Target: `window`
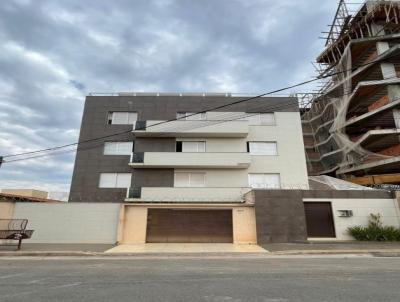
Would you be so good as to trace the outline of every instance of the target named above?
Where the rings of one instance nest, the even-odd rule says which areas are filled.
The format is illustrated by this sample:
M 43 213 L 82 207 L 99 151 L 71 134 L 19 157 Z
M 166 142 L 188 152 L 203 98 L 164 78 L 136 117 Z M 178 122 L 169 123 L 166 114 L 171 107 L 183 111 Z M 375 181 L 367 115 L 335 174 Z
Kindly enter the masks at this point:
M 207 115 L 204 111 L 204 113 L 195 114 L 195 112 L 179 112 L 181 113 L 177 113 L 177 119 L 186 120 L 205 120 L 207 119 Z M 196 115 L 193 115 L 194 114 Z
M 250 121 L 250 125 L 275 125 L 275 118 L 274 113 L 259 113 L 246 117 L 246 119 Z
M 106 142 L 104 146 L 104 155 L 130 155 L 132 152 L 133 146 L 133 142 Z
M 176 152 L 205 152 L 206 150 L 206 142 L 204 141 L 177 141 L 176 144 Z
M 248 152 L 252 155 L 277 155 L 277 143 L 275 142 L 248 142 Z
M 176 172 L 174 175 L 174 186 L 177 187 L 205 187 L 205 173 L 193 172 Z
M 133 112 L 110 112 L 108 115 L 108 124 L 120 124 L 120 125 L 124 124 L 129 125 L 133 125 L 137 119 L 137 113 Z
M 249 174 L 248 179 L 249 177 L 249 186 L 253 188 L 267 188 L 276 189 L 280 188 L 280 175 L 278 174 Z
M 99 187 L 102 188 L 127 188 L 131 187 L 131 174 L 129 173 L 101 173 L 100 176 Z

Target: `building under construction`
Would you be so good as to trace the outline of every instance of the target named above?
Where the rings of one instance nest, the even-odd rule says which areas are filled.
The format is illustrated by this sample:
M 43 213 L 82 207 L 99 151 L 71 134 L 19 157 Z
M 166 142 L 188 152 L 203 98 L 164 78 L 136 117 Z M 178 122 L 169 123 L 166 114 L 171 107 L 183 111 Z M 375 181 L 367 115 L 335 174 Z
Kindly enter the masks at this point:
M 323 84 L 321 90 L 313 97 L 311 105 L 304 112 L 302 120 L 309 175 L 330 175 L 365 185 L 388 184 L 400 184 L 400 1 L 365 1 L 357 11 L 351 12 L 344 1 L 340 1 L 335 17 L 326 38 L 326 47 L 317 59 L 319 73 Z

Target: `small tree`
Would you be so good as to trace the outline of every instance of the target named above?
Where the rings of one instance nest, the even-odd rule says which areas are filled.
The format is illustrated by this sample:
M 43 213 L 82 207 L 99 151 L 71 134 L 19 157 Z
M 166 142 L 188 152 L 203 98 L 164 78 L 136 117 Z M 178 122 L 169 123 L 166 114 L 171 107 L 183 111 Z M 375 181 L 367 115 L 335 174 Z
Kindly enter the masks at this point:
M 371 213 L 369 217 L 368 227 L 373 228 L 374 228 L 378 229 L 383 227 L 383 225 L 381 219 L 381 214 L 379 213 L 375 214 Z

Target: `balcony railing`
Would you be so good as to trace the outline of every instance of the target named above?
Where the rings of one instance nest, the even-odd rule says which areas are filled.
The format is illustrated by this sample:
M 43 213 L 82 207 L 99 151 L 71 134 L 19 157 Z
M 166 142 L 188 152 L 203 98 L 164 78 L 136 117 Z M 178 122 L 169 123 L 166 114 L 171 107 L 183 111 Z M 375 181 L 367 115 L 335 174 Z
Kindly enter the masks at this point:
M 249 121 L 245 120 L 179 120 L 163 123 L 166 121 L 158 121 L 153 120 L 149 121 L 138 121 L 134 124 L 133 129 L 135 136 L 140 137 L 157 137 L 161 136 L 166 137 L 174 137 L 178 136 L 183 137 L 245 137 L 249 134 Z
M 133 152 L 132 154 L 131 152 L 130 163 L 144 163 L 144 152 Z
M 136 198 L 141 198 L 141 187 L 131 187 L 127 189 L 126 199 L 127 197 L 127 199 Z
M 245 187 L 236 187 L 231 188 L 211 187 L 145 187 L 139 188 L 128 188 L 127 191 L 126 201 L 129 202 L 152 203 L 227 203 L 237 203 L 244 202 L 245 198 L 245 194 L 251 191 L 251 188 Z
M 131 160 L 129 165 L 135 168 L 218 168 L 241 169 L 245 169 L 249 167 L 251 163 L 251 157 L 248 153 L 232 152 L 231 153 L 227 152 L 195 152 L 191 153 L 187 152 L 144 152 L 146 153 L 137 152 L 131 154 Z

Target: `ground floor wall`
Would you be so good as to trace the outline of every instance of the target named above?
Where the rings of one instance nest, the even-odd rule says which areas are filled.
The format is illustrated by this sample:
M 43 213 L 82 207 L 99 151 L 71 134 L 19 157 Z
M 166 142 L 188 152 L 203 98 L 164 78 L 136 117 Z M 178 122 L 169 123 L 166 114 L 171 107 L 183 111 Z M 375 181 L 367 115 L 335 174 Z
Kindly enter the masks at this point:
M 322 198 L 312 199 L 305 198 L 303 202 L 323 202 L 330 203 L 332 211 L 334 230 L 335 228 L 335 238 L 310 238 L 308 239 L 331 240 L 354 240 L 348 233 L 348 228 L 354 226 L 367 226 L 368 224 L 370 214 L 380 214 L 383 225 L 388 226 L 400 227 L 400 216 L 398 204 L 396 198 L 390 199 L 334 199 L 330 198 L 326 199 Z M 348 210 L 352 212 L 352 216 L 346 217 L 341 216 L 341 211 Z
M 396 198 L 391 192 L 383 191 L 373 191 L 365 190 L 361 191 L 349 190 L 333 191 L 323 190 L 254 190 L 248 194 L 247 199 L 254 202 L 257 226 L 257 238 L 259 244 L 265 244 L 277 242 L 304 242 L 308 240 L 354 240 L 348 233 L 347 229 L 352 226 L 367 226 L 370 213 L 381 215 L 383 224 L 400 227 L 400 217 L 399 204 Z M 307 228 L 308 223 L 305 212 L 304 203 L 309 202 L 330 204 L 331 222 L 327 221 L 319 220 L 320 225 L 316 227 L 324 228 L 323 223 L 333 223 L 334 235 L 321 238 L 309 236 L 310 232 Z M 341 210 L 348 210 L 352 212 L 352 216 L 343 218 Z
M 149 219 L 149 209 L 215 210 L 223 210 L 231 212 L 230 226 L 232 231 L 232 242 L 238 244 L 266 244 L 274 242 L 305 242 L 309 239 L 322 239 L 308 237 L 307 222 L 305 212 L 304 203 L 326 203 L 330 205 L 335 232 L 335 236 L 323 240 L 349 240 L 353 239 L 347 234 L 348 227 L 358 225 L 367 225 L 370 213 L 381 214 L 383 224 L 400 227 L 399 195 L 395 196 L 389 192 L 359 191 L 361 192 L 346 191 L 254 190 L 246 195 L 246 204 L 140 204 L 96 203 L 21 203 L 0 202 L 0 218 L 29 219 L 28 228 L 34 230 L 33 238 L 26 242 L 37 243 L 96 243 L 113 244 L 117 242 L 122 243 L 145 243 Z M 350 210 L 353 215 L 349 217 L 342 217 L 340 210 Z
M 244 205 L 211 205 L 175 204 L 174 205 L 168 204 L 141 205 L 139 204 L 124 204 L 121 207 L 118 231 L 118 243 L 125 244 L 144 243 L 146 242 L 149 219 L 149 211 L 153 209 L 167 209 L 201 211 L 210 210 L 227 210 L 231 211 L 232 219 L 232 223 L 233 243 L 238 244 L 253 244 L 257 243 L 255 215 L 254 206 Z
M 307 233 L 303 202 L 302 201 L 301 190 L 254 190 L 250 193 L 255 204 L 255 209 L 257 236 L 257 240 L 259 244 L 286 242 L 307 242 Z
M 13 218 L 28 219 L 28 229 L 34 230 L 33 237 L 26 242 L 33 243 L 85 243 L 114 244 L 117 240 L 117 232 L 120 204 L 112 203 L 15 203 L 15 208 Z

